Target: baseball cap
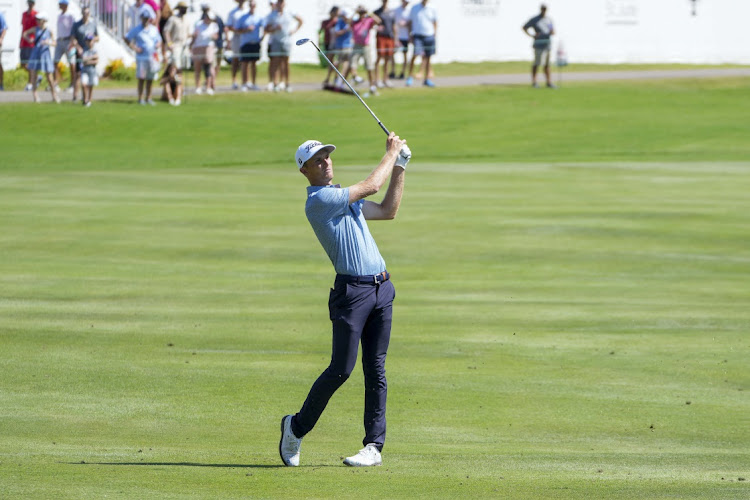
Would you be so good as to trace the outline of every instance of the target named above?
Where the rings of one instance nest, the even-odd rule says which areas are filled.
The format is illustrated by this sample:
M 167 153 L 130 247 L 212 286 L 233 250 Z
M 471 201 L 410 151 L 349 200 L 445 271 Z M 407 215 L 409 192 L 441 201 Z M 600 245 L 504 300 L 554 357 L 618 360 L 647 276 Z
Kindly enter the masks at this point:
M 58 4 L 69 4 L 69 0 L 58 0 Z
M 309 140 L 302 143 L 298 148 L 295 155 L 296 164 L 300 170 L 306 161 L 307 161 L 319 151 L 323 149 L 328 149 L 329 154 L 335 150 L 336 146 L 329 144 L 325 145 L 318 141 L 314 140 Z
M 37 13 L 35 17 L 38 20 L 44 20 L 44 21 L 48 20 L 48 16 L 47 15 L 44 11 L 41 11 Z

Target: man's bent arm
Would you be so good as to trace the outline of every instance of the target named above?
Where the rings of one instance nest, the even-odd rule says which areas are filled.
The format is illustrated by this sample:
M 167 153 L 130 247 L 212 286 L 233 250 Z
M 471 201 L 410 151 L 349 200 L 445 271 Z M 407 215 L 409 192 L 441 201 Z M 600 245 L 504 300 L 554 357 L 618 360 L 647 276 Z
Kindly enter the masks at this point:
M 392 132 L 387 139 L 387 151 L 380 163 L 366 179 L 356 184 L 349 187 L 349 202 L 350 204 L 378 192 L 394 169 L 394 165 L 405 142 Z
M 367 220 L 390 220 L 395 218 L 400 206 L 403 192 L 405 171 L 403 167 L 395 166 L 393 169 L 389 186 L 384 198 L 380 204 L 366 200 L 362 208 L 363 214 Z

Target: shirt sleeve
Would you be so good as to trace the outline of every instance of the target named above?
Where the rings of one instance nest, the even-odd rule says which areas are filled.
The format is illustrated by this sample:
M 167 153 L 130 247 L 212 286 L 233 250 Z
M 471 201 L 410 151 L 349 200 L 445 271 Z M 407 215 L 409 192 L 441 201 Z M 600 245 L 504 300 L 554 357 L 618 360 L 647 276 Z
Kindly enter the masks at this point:
M 316 191 L 310 199 L 309 207 L 310 215 L 315 217 L 317 220 L 326 221 L 342 215 L 346 213 L 348 206 L 349 192 L 349 188 L 326 188 Z

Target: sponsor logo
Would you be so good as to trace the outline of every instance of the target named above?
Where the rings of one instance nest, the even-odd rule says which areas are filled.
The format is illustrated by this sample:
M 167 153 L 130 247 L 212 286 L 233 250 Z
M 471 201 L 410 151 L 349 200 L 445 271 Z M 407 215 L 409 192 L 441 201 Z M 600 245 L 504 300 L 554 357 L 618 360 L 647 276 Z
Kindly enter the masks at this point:
M 494 17 L 499 15 L 500 0 L 461 0 L 461 7 L 465 16 L 474 17 Z
M 639 25 L 639 15 L 638 0 L 606 0 L 604 4 L 605 10 L 605 24 L 610 25 Z

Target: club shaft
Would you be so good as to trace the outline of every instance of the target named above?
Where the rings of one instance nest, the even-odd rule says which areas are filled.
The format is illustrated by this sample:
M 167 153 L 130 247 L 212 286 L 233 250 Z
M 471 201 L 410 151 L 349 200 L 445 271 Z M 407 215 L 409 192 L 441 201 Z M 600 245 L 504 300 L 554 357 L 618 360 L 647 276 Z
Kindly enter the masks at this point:
M 346 79 L 344 77 L 323 51 L 311 40 L 309 42 L 313 45 L 326 60 L 328 63 L 359 100 L 377 122 L 380 127 L 385 133 L 387 135 L 389 135 L 389 131 L 378 118 L 375 114 Z

